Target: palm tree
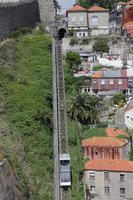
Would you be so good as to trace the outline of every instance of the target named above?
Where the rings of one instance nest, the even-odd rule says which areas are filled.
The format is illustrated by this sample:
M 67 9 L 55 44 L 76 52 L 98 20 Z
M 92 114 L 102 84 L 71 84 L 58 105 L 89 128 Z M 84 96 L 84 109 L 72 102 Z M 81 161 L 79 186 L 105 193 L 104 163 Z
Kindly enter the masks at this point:
M 87 113 L 88 116 L 86 116 L 85 121 L 85 123 L 89 123 L 92 126 L 97 124 L 98 122 L 99 124 L 100 107 L 101 103 L 101 98 L 98 98 L 98 97 L 94 95 L 90 96 L 88 95 L 84 95 L 85 101 L 84 108 Z

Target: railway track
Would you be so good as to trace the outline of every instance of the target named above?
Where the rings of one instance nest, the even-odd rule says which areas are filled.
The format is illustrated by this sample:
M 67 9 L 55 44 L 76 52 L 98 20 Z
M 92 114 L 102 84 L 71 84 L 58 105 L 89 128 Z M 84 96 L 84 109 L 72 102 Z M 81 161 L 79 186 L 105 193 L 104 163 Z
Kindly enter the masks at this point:
M 59 146 L 60 154 L 67 153 L 68 153 L 68 143 L 67 128 L 66 111 L 65 91 L 64 80 L 64 70 L 62 62 L 62 42 L 61 40 L 57 40 L 57 76 L 58 94 L 58 119 L 59 137 Z
M 57 67 L 57 78 L 58 98 L 58 123 L 59 141 L 59 151 L 60 155 L 63 154 L 68 154 L 68 143 L 67 126 L 66 109 L 66 102 L 65 93 L 64 76 L 64 70 L 62 60 L 62 40 L 57 39 L 56 49 Z M 70 187 L 60 187 L 60 200 L 71 200 L 71 191 Z M 60 175 L 61 177 L 61 172 Z
M 64 36 L 64 29 L 60 30 L 59 28 L 59 31 L 56 25 L 55 27 L 56 31 L 53 31 L 52 44 L 53 42 L 53 89 L 54 93 L 53 97 L 54 113 L 54 179 L 55 187 L 54 185 L 55 193 L 55 200 L 71 200 L 71 169 L 70 156 L 68 150 L 68 142 L 67 127 L 66 106 L 65 90 L 64 77 L 64 71 L 62 57 L 62 40 Z M 58 173 L 59 171 L 59 175 L 58 177 Z

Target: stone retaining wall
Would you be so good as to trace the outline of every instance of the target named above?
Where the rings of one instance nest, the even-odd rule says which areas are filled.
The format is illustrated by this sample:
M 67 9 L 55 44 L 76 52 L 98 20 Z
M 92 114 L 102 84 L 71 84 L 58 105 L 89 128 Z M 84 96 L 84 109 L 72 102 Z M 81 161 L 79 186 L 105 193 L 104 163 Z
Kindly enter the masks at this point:
M 29 0 L 21 2 L 12 4 L 10 3 L 5 3 L 5 4 L 0 2 L 0 40 L 1 40 L 7 37 L 11 31 L 12 31 L 18 28 L 19 27 L 35 27 L 38 22 L 40 21 L 38 4 L 36 0 Z

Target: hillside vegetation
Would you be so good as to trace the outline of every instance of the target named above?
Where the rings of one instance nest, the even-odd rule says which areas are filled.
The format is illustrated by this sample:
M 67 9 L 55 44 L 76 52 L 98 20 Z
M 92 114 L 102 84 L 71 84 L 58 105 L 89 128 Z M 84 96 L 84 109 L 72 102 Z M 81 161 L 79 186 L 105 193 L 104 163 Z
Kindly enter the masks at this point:
M 4 156 L 12 163 L 16 176 L 16 185 L 20 188 L 24 195 L 24 199 L 47 200 L 53 199 L 53 152 L 52 121 L 52 94 L 51 47 L 51 41 L 49 36 L 45 34 L 30 34 L 25 36 L 21 36 L 14 39 L 9 39 L 0 44 L 0 146 L 4 152 Z
M 120 2 L 120 0 L 78 0 L 78 2 L 80 5 L 88 8 L 88 7 L 93 5 L 96 4 L 103 7 L 107 8 L 111 8 L 114 3 Z M 122 2 L 126 2 L 129 0 L 122 0 Z

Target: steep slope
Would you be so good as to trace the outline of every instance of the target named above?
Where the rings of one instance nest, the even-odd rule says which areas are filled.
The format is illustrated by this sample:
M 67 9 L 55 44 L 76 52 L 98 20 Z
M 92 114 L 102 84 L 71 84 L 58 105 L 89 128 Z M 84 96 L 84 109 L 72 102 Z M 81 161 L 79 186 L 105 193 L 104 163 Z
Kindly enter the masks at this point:
M 53 149 L 52 145 L 53 141 L 52 134 L 52 89 L 51 66 L 51 43 L 49 35 L 27 35 L 12 40 L 8 40 L 0 44 L 0 147 L 2 147 L 4 153 L 4 157 L 7 158 L 11 162 L 14 169 L 15 175 L 16 186 L 18 186 L 24 195 L 24 199 L 29 199 L 42 200 L 53 199 Z

